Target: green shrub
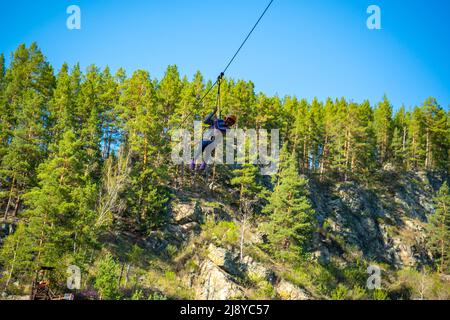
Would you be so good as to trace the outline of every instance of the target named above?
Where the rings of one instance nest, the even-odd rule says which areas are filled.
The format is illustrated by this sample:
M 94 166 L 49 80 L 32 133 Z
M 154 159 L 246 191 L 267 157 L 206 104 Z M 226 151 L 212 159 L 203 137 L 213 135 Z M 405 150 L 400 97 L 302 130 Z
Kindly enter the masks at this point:
M 216 239 L 222 243 L 232 245 L 237 245 L 239 238 L 239 229 L 235 222 L 221 221 L 216 224 L 212 221 L 208 221 L 205 225 L 205 235 L 208 240 Z
M 367 293 L 365 289 L 363 287 L 359 286 L 354 286 L 353 289 L 348 292 L 347 297 L 348 300 L 363 300 L 367 299 Z
M 159 292 L 155 292 L 151 294 L 150 294 L 148 298 L 148 300 L 167 300 L 167 297 L 162 294 L 158 293 Z
M 349 292 L 348 288 L 341 284 L 332 292 L 331 299 L 336 300 L 346 300 L 347 297 Z
M 166 271 L 165 273 L 165 277 L 168 281 L 172 281 L 171 282 L 176 280 L 176 274 L 174 272 L 170 271 Z
M 276 293 L 275 289 L 272 284 L 265 280 L 259 280 L 256 284 L 257 289 L 254 292 L 251 298 L 257 300 L 268 300 L 273 299 L 276 297 Z
M 388 293 L 386 291 L 379 289 L 377 289 L 373 291 L 372 295 L 372 299 L 375 300 L 389 300 Z
M 134 291 L 133 296 L 132 294 L 131 300 L 142 300 L 143 296 L 143 291 L 140 289 L 136 289 L 138 290 Z
M 178 250 L 178 249 L 175 245 L 171 244 L 169 244 L 168 246 L 167 244 L 166 251 L 167 255 L 172 258 L 173 257 L 175 256 Z
M 101 299 L 108 300 L 115 300 L 120 298 L 120 293 L 118 289 L 118 285 L 120 268 L 119 263 L 116 262 L 111 254 L 109 252 L 99 261 L 97 274 L 96 274 L 94 286 L 96 290 L 98 290 Z

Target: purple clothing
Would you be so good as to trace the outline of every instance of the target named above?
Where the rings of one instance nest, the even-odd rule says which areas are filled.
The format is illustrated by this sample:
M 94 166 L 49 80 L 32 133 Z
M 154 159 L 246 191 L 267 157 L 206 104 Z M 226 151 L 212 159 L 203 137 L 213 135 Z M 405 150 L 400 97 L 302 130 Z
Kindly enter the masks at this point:
M 210 129 L 215 129 L 220 131 L 225 135 L 227 130 L 230 128 L 226 125 L 224 120 L 220 119 L 215 119 L 210 127 Z
M 218 119 L 215 115 L 217 111 L 217 110 L 212 111 L 206 118 L 205 117 L 204 124 L 211 126 L 208 128 L 211 130 L 219 130 L 225 138 L 226 132 L 229 128 L 226 124 L 224 120 L 220 119 Z M 214 139 L 210 139 L 212 140 L 203 140 L 202 143 L 202 152 L 204 151 L 206 147 L 213 143 Z
M 221 119 L 217 119 L 216 114 L 217 110 L 215 110 L 212 112 L 205 118 L 204 123 L 206 125 L 210 125 L 209 129 L 212 130 L 219 130 L 222 134 L 224 136 L 226 135 L 226 131 L 230 128 L 225 124 L 225 121 Z M 211 140 L 203 140 L 201 146 L 201 150 L 203 153 L 205 149 L 214 142 L 214 141 L 213 137 Z M 192 161 L 190 166 L 191 170 L 195 170 L 196 164 L 195 165 L 196 156 Z M 205 170 L 206 168 L 206 163 L 203 161 L 199 169 L 201 171 Z
M 210 126 L 210 129 L 214 129 L 218 130 L 222 132 L 224 135 L 229 128 L 225 123 L 225 121 L 221 119 L 218 119 L 215 117 L 216 111 L 214 111 L 211 113 L 205 118 L 204 123 L 205 124 Z

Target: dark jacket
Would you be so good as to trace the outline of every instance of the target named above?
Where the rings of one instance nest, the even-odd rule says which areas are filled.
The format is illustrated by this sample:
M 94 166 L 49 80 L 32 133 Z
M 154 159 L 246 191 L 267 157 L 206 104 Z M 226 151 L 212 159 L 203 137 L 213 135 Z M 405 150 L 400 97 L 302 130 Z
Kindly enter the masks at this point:
M 210 129 L 216 129 L 221 131 L 223 135 L 224 134 L 225 134 L 227 129 L 229 129 L 229 128 L 225 123 L 225 121 L 221 119 L 217 119 L 216 115 L 217 111 L 218 110 L 215 110 L 209 114 L 204 120 L 204 124 L 210 126 Z

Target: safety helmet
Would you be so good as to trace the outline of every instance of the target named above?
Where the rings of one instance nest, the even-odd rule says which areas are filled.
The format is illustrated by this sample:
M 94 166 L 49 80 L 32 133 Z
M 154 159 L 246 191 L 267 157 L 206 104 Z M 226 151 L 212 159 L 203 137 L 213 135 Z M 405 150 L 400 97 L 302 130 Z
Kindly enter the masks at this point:
M 225 118 L 225 122 L 231 126 L 232 126 L 236 123 L 237 119 L 238 118 L 234 115 L 230 115 Z

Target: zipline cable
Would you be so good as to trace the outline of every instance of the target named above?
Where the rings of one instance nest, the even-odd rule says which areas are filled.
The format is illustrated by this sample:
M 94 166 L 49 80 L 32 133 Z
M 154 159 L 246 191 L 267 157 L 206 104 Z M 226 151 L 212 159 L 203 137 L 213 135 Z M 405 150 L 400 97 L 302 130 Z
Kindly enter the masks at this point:
M 225 74 L 228 69 L 235 59 L 245 44 L 264 16 L 272 4 L 274 0 L 271 0 L 259 18 L 247 36 L 228 64 L 224 70 L 221 74 Z
M 242 43 L 229 62 L 225 68 L 223 72 L 221 72 L 217 79 L 213 84 L 197 103 L 196 102 L 195 107 L 198 107 L 209 94 L 215 86 L 219 84 L 219 86 L 226 72 L 234 61 L 237 56 L 246 43 L 264 16 L 271 6 L 274 1 L 275 0 L 271 0 L 259 18 Z M 192 110 L 185 118 L 182 122 L 184 122 L 193 112 Z M 220 88 L 219 91 L 220 93 Z

